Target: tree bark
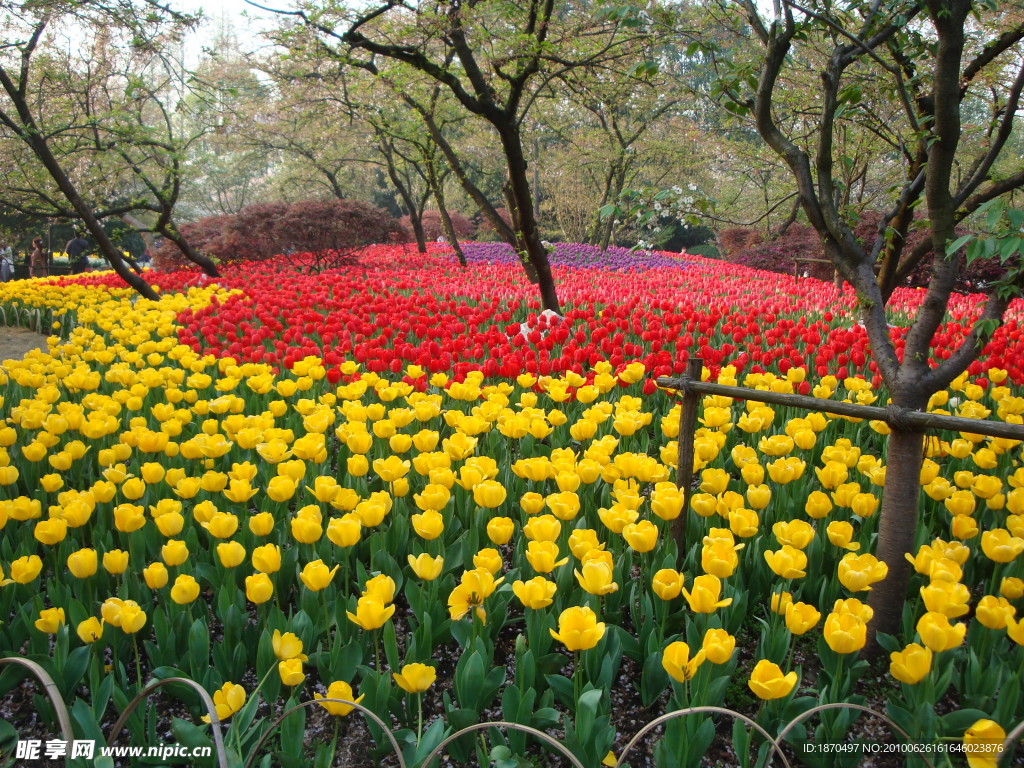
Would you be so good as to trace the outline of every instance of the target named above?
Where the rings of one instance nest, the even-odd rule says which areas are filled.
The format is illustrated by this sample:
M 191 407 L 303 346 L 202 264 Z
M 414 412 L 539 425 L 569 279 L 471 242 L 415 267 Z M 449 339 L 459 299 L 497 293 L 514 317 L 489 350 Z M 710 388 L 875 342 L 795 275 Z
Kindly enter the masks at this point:
M 130 269 L 103 229 L 101 224 L 79 193 L 42 138 L 38 136 L 31 136 L 29 143 L 37 157 L 47 170 L 78 215 L 96 242 L 101 254 L 107 259 L 116 273 L 142 296 L 155 301 L 158 297 L 155 291 L 145 280 Z
M 444 185 L 444 179 L 438 177 L 433 158 L 425 157 L 425 166 L 428 176 L 428 180 L 438 206 L 439 215 L 448 240 L 460 264 L 464 269 L 469 265 L 459 242 L 458 235 L 454 227 L 445 202 Z
M 388 175 L 405 206 L 408 213 L 419 253 L 426 253 L 427 251 L 425 235 L 422 222 L 422 207 L 417 207 L 411 191 L 401 179 L 395 166 L 393 152 L 389 146 L 382 142 L 380 146 L 381 152 L 384 157 Z
M 535 271 L 542 301 L 543 308 L 561 314 L 547 250 L 541 241 L 528 179 L 528 165 L 523 152 L 519 127 L 515 125 L 505 125 L 498 129 L 509 172 L 508 185 L 509 195 L 516 209 L 509 212 L 516 224 L 516 243 L 518 255 L 528 275 L 530 266 Z
M 887 577 L 873 586 L 868 603 L 875 613 L 869 626 L 873 640 L 867 645 L 874 646 L 873 638 L 876 633 L 896 634 L 900 631 L 911 567 L 904 555 L 913 552 L 918 525 L 919 479 L 923 458 L 923 432 L 893 429 L 888 438 L 886 461 L 887 470 L 879 521 L 877 558 L 888 566 Z
M 158 232 L 175 244 L 186 258 L 197 265 L 209 276 L 216 278 L 221 276 L 218 269 L 211 259 L 195 250 L 191 244 L 184 238 L 173 224 L 169 222 L 158 227 Z

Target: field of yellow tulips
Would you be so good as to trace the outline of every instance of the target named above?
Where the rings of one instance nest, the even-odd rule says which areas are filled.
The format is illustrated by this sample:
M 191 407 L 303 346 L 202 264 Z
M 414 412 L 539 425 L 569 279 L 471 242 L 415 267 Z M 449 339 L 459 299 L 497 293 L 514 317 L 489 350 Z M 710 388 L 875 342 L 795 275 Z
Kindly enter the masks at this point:
M 884 425 L 708 396 L 702 402 L 695 447 L 698 482 L 688 511 L 674 480 L 680 410 L 670 393 L 652 389 L 644 364 L 599 362 L 583 371 L 500 379 L 473 371 L 458 375 L 408 365 L 398 373 L 375 373 L 348 359 L 329 378 L 324 360 L 308 356 L 281 370 L 237 357 L 204 355 L 179 342 L 178 317 L 230 299 L 231 289 L 165 280 L 159 302 L 136 299 L 110 281 L 25 281 L 0 288 L 0 302 L 46 309 L 55 327 L 49 350 L 0 366 L 0 651 L 39 661 L 57 682 L 83 737 L 92 738 L 149 680 L 189 676 L 212 694 L 233 761 L 249 765 L 331 766 L 337 746 L 361 733 L 378 763 L 391 748 L 378 727 L 338 700 L 360 704 L 390 725 L 410 766 L 459 728 L 497 718 L 548 731 L 587 766 L 614 765 L 637 726 L 679 708 L 704 705 L 734 708 L 774 734 L 812 706 L 846 702 L 884 709 L 918 751 L 894 752 L 901 764 L 962 764 L 965 745 L 972 766 L 996 765 L 993 749 L 1024 716 L 1024 467 L 1019 443 L 972 434 L 936 434 L 920 476 L 923 510 L 901 635 L 881 637 L 884 656 L 872 664 L 859 657 L 871 612 L 865 596 L 887 571 L 873 554 L 885 476 Z M 696 715 L 670 721 L 623 761 L 634 766 L 697 767 L 706 752 L 745 767 L 766 758 L 767 746 L 757 734 L 724 718 Z M 873 749 L 903 742 L 855 710 L 830 709 L 792 728 L 785 738 L 794 761 L 811 766 L 855 765 Z M 1024 395 L 999 369 L 960 379 L 930 402 L 933 410 L 1021 423 Z M 790 392 L 807 383 L 817 398 L 870 402 L 879 396 L 861 376 L 809 378 L 804 368 L 745 374 L 727 365 L 714 370 L 718 382 Z M 526 734 L 490 729 L 456 740 L 448 749 L 460 763 L 501 768 L 554 764 Z M 194 696 L 132 715 L 128 725 L 136 744 L 152 741 L 165 725 L 183 745 L 209 745 L 211 724 Z M 679 553 L 668 529 L 683 515 L 687 550 Z M 295 704 L 327 700 L 296 711 L 274 729 L 275 718 Z M 0 690 L 6 696 L 20 680 L 5 671 Z M 53 711 L 38 696 L 33 703 L 45 720 Z

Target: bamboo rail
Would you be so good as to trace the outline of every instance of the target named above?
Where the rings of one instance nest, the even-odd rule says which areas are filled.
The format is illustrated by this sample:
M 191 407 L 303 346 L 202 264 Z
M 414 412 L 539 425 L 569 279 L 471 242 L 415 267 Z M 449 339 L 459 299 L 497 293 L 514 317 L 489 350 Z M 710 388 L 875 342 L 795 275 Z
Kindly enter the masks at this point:
M 671 531 L 681 554 L 685 551 L 685 517 L 689 510 L 692 493 L 693 475 L 694 440 L 700 395 L 715 395 L 813 411 L 819 411 L 852 418 L 882 421 L 892 428 L 912 431 L 945 430 L 1024 441 L 1024 425 L 922 412 L 893 405 L 881 407 L 842 402 L 795 394 L 788 394 L 701 381 L 703 361 L 700 357 L 687 360 L 686 372 L 680 377 L 660 377 L 655 381 L 660 387 L 681 391 L 682 410 L 678 439 L 678 462 L 676 484 L 684 490 L 683 513 L 673 521 Z

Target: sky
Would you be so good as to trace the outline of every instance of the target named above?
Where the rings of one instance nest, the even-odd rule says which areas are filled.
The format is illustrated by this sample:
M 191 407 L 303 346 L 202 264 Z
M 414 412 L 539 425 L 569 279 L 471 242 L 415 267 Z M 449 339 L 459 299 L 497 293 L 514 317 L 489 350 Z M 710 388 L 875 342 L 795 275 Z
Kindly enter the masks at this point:
M 259 43 L 255 35 L 269 24 L 267 20 L 274 15 L 250 5 L 243 0 L 171 0 L 170 7 L 191 13 L 202 11 L 204 18 L 198 37 L 202 42 L 195 45 L 208 45 L 220 28 L 227 26 L 233 30 L 243 50 L 256 47 Z M 289 0 L 266 0 L 260 3 L 269 7 L 287 8 L 290 4 Z

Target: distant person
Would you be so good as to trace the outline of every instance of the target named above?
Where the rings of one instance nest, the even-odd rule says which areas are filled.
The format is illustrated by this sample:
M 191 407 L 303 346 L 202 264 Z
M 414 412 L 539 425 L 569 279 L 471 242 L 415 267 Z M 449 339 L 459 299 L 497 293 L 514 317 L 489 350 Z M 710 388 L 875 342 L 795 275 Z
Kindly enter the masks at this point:
M 32 240 L 33 249 L 30 254 L 29 258 L 30 274 L 31 277 L 46 277 L 48 273 L 47 260 L 43 250 L 43 239 L 38 237 Z
M 14 271 L 14 258 L 12 249 L 9 245 L 0 249 L 0 282 L 7 282 L 12 280 Z
M 66 244 L 64 250 L 68 255 L 71 266 L 71 273 L 76 274 L 86 272 L 89 266 L 87 254 L 89 247 L 89 241 L 76 232 L 75 236 Z

